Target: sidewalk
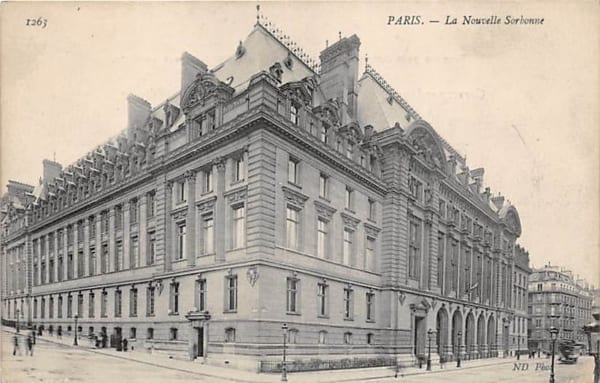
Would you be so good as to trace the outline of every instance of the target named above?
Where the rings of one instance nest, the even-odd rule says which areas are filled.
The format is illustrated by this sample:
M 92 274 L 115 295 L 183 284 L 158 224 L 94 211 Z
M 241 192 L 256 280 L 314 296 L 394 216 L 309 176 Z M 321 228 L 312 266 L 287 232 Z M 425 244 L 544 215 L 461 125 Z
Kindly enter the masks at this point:
M 47 342 L 80 349 L 84 351 L 158 367 L 215 379 L 234 382 L 254 383 L 265 382 L 281 382 L 281 374 L 258 374 L 253 372 L 203 364 L 198 362 L 170 359 L 164 355 L 135 351 L 119 352 L 111 348 L 98 349 L 92 346 L 86 338 L 80 339 L 79 346 L 73 346 L 73 336 L 63 336 L 61 340 L 55 336 L 45 335 L 41 337 L 36 336 L 36 342 Z M 309 382 L 322 383 L 345 382 L 360 382 L 393 378 L 396 372 L 393 367 L 375 367 L 371 368 L 288 373 L 288 382 Z M 420 369 L 416 367 L 402 368 L 398 371 L 398 380 L 404 376 L 427 374 L 436 374 L 453 371 L 477 368 L 493 365 L 511 364 L 516 362 L 516 358 L 498 358 L 463 361 L 461 369 L 456 367 L 456 362 L 446 364 L 444 369 L 440 369 L 439 364 L 432 365 L 432 371 L 426 371 L 425 366 Z M 10 338 L 15 332 L 14 328 L 2 327 L 3 333 L 10 333 Z M 28 336 L 28 330 L 21 330 L 20 336 Z M 527 356 L 520 361 L 528 361 Z

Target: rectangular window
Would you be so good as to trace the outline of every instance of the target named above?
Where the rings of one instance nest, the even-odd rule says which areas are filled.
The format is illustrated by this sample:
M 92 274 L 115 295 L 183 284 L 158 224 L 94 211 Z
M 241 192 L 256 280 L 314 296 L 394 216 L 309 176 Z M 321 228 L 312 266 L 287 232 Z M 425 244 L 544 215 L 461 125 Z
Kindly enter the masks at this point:
M 147 306 L 146 304 L 147 310 L 147 316 L 154 316 L 155 314 L 155 287 L 150 285 L 147 289 Z
M 116 205 L 114 209 L 114 225 L 116 230 L 120 230 L 122 229 L 123 219 L 122 206 L 120 205 Z
M 317 235 L 317 256 L 321 258 L 325 258 L 328 250 L 328 222 L 322 218 L 318 218 Z
M 213 175 L 212 168 L 208 168 L 203 171 L 203 191 L 204 193 L 208 193 L 213 191 Z
M 83 315 L 83 305 L 84 303 L 83 294 L 79 293 L 78 295 L 77 308 L 77 312 L 76 314 L 81 318 Z
M 186 254 L 186 225 L 185 223 L 181 223 L 177 225 L 177 259 L 184 259 L 184 258 Z
M 237 311 L 237 275 L 228 275 L 225 280 L 226 284 L 226 298 L 225 311 Z
M 130 201 L 130 224 L 136 224 L 138 221 L 138 211 L 139 211 L 138 207 L 139 207 L 137 198 Z
M 94 216 L 90 216 L 88 219 L 88 223 L 90 240 L 94 240 L 94 239 L 96 235 L 96 223 L 95 218 Z
M 367 292 L 366 295 L 366 320 L 369 321 L 374 321 L 374 306 L 375 294 L 371 292 Z
M 151 218 L 154 217 L 155 213 L 155 191 L 152 191 L 147 194 L 147 207 L 146 205 L 147 213 L 147 218 Z
M 204 250 L 203 252 L 205 255 L 214 253 L 214 220 L 212 215 L 205 215 L 203 221 L 203 242 Z
M 130 291 L 130 303 L 129 301 L 130 315 L 132 317 L 136 317 L 137 315 L 137 310 L 138 292 L 136 288 L 131 288 Z
M 299 161 L 296 159 L 290 156 L 288 160 L 288 182 L 295 184 L 299 184 L 299 176 L 298 172 L 299 168 Z
M 373 221 L 376 221 L 376 205 L 374 200 L 370 199 L 368 199 L 369 212 L 369 219 Z
M 62 281 L 64 278 L 64 264 L 62 254 L 59 254 L 58 258 L 58 262 L 57 267 L 58 269 L 57 281 Z
M 319 182 L 319 196 L 323 198 L 328 198 L 328 180 L 329 182 L 328 176 L 325 175 L 321 173 L 320 175 Z
M 92 292 L 89 293 L 88 312 L 88 317 L 90 318 L 94 318 L 95 314 L 95 294 Z
M 346 157 L 350 159 L 353 159 L 354 147 L 354 143 L 351 141 L 347 141 L 346 150 Z
M 409 227 L 409 277 L 413 279 L 418 279 L 420 274 L 421 250 L 421 239 L 420 226 L 419 222 L 411 221 Z
M 345 192 L 345 205 L 346 209 L 352 210 L 353 208 L 354 203 L 353 198 L 353 190 L 348 187 L 346 187 Z
M 33 301 L 33 318 L 37 318 L 38 306 L 38 301 L 36 297 Z
M 41 298 L 41 305 L 40 314 L 40 318 L 43 319 L 45 318 L 45 298 Z M 53 314 L 53 298 L 50 298 L 49 303 L 50 301 L 50 304 L 48 309 L 49 313 L 51 319 L 54 316 L 50 314 Z
M 353 248 L 353 238 L 354 232 L 350 229 L 345 227 L 343 234 L 343 256 L 342 263 L 345 265 L 349 265 L 351 264 Z
M 71 294 L 69 294 L 67 298 L 67 318 L 72 318 L 73 312 L 73 298 Z
M 151 265 L 155 263 L 156 259 L 155 255 L 156 245 L 156 237 L 155 232 L 149 232 L 147 238 L 148 238 L 147 259 L 147 265 Z
M 343 305 L 344 309 L 344 319 L 349 320 L 353 319 L 353 290 L 350 288 L 344 288 L 344 293 L 343 297 L 344 301 Z
M 169 308 L 170 314 L 178 314 L 179 310 L 179 282 L 172 282 L 170 285 L 170 304 Z
M 123 270 L 124 262 L 123 244 L 120 240 L 116 242 L 115 247 L 115 271 Z
M 317 293 L 318 315 L 320 316 L 327 316 L 328 314 L 328 285 L 324 283 L 318 283 L 317 289 Z
M 57 308 L 56 310 L 57 314 L 57 318 L 62 318 L 63 300 L 62 296 L 58 296 L 57 303 Z
M 372 237 L 367 236 L 366 240 L 365 261 L 365 266 L 364 266 L 366 270 L 373 271 L 375 270 L 375 249 L 376 239 Z
M 242 156 L 240 156 L 240 157 L 234 160 L 234 181 L 239 181 L 244 180 L 245 176 L 245 167 L 244 160 Z
M 102 291 L 101 298 L 101 317 L 107 317 L 107 312 L 108 296 L 108 292 L 106 291 Z
M 298 229 L 299 225 L 298 210 L 288 206 L 286 209 L 286 247 L 293 249 L 298 249 Z
M 135 236 L 130 238 L 130 266 L 131 268 L 135 268 L 140 266 L 139 240 L 137 236 Z
M 95 275 L 96 269 L 96 256 L 95 247 L 94 249 L 93 247 L 89 249 L 89 265 L 88 263 L 89 271 L 89 275 L 91 276 Z
M 108 266 L 109 258 L 108 244 L 104 244 L 102 245 L 101 262 L 101 273 L 107 273 L 109 269 L 109 264 Z
M 187 194 L 186 181 L 184 180 L 180 180 L 182 181 L 177 181 L 176 185 L 177 199 L 176 203 L 183 203 L 187 201 Z
M 245 209 L 244 205 L 233 207 L 233 248 L 243 248 L 245 241 Z
M 77 276 L 80 278 L 84 276 L 84 271 L 85 273 L 84 266 L 84 255 L 82 250 L 79 250 L 77 256 Z
M 287 277 L 287 287 L 286 308 L 287 313 L 298 313 L 298 289 L 299 281 L 297 278 L 293 278 Z
M 204 279 L 198 279 L 200 280 L 196 280 L 196 305 L 197 311 L 206 311 L 206 280 Z
M 121 290 L 117 289 L 116 291 L 115 289 L 114 300 L 114 316 L 117 317 L 121 317 L 122 313 L 122 294 Z
M 69 280 L 73 279 L 74 275 L 74 267 L 73 254 L 71 253 L 70 252 L 67 256 L 67 279 Z

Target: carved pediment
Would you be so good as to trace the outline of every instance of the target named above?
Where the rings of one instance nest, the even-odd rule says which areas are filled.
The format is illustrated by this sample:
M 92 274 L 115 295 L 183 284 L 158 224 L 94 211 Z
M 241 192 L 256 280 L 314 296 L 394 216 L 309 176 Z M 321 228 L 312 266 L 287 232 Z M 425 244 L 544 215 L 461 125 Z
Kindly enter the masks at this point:
M 301 193 L 286 186 L 282 186 L 282 188 L 284 195 L 285 201 L 299 207 L 304 207 L 304 205 L 306 201 L 309 197 Z
M 313 89 L 310 83 L 305 80 L 294 82 L 290 82 L 282 85 L 280 89 L 289 97 L 297 101 L 306 106 L 310 106 L 312 103 L 313 93 Z
M 316 211 L 318 216 L 331 220 L 331 219 L 336 211 L 336 209 L 323 203 L 318 201 L 314 201 Z
M 345 213 L 341 213 L 341 215 L 343 222 L 344 226 L 354 229 L 356 229 L 358 224 L 360 220 L 352 216 Z
M 194 81 L 188 87 L 184 92 L 181 100 L 181 104 L 184 111 L 186 113 L 193 107 L 199 104 L 203 104 L 209 98 L 214 95 L 220 96 L 226 98 L 232 97 L 234 89 L 227 84 L 217 79 L 215 75 L 211 73 L 199 73 Z

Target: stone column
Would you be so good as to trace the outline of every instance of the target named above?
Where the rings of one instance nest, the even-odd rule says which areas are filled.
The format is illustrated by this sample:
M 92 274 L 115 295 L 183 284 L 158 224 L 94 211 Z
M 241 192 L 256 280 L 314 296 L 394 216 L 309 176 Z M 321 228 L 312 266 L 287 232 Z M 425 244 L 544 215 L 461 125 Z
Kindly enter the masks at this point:
M 196 179 L 197 175 L 195 171 L 191 170 L 185 173 L 186 185 L 188 187 L 187 200 L 188 210 L 186 220 L 186 248 L 187 252 L 186 257 L 188 266 L 195 266 L 196 252 L 196 210 L 195 206 L 196 196 Z
M 68 246 L 69 248 L 68 241 L 68 226 L 65 226 L 63 230 L 63 281 L 68 279 L 68 253 L 69 255 Z
M 173 226 L 172 221 L 171 214 L 173 199 L 173 182 L 168 181 L 166 185 L 165 212 L 165 221 L 164 232 L 165 236 L 164 241 L 164 263 L 165 271 L 170 271 L 172 268 L 172 259 L 173 253 L 172 242 L 171 237 L 172 239 Z
M 147 195 L 142 198 L 140 198 L 139 204 L 139 216 L 138 231 L 139 263 L 139 267 L 147 265 L 147 257 L 146 253 L 147 245 Z
M 111 272 L 116 270 L 115 253 L 115 239 L 116 235 L 115 228 L 115 210 L 114 206 L 109 209 L 108 216 L 109 225 L 108 232 L 109 236 L 108 241 L 108 257 L 109 259 L 107 272 Z
M 37 274 L 36 278 L 37 280 L 37 285 L 41 285 L 41 271 L 42 257 L 45 256 L 41 254 L 41 243 L 42 239 L 40 237 L 37 242 L 37 248 L 36 252 L 38 255 Z
M 102 255 L 102 233 L 101 235 L 102 225 L 101 214 L 98 214 L 95 222 L 96 228 L 96 234 L 95 245 L 96 257 L 95 274 L 99 274 L 101 269 L 102 258 L 101 253 Z
M 214 224 L 215 230 L 215 262 L 221 262 L 225 261 L 226 225 L 228 221 L 226 218 L 226 209 L 224 195 L 226 179 L 225 170 L 225 164 L 223 159 L 220 158 L 215 161 L 215 165 L 217 169 L 216 176 L 215 192 L 217 196 L 217 199 L 215 205 L 215 220 Z
M 129 269 L 131 266 L 130 241 L 131 237 L 131 204 L 138 202 L 135 199 L 123 204 L 123 220 L 122 239 L 123 265 L 123 270 Z
M 79 252 L 78 223 L 74 222 L 72 226 L 73 238 L 73 247 L 72 245 L 73 253 L 73 278 L 75 279 L 79 277 L 78 262 Z
M 45 277 L 44 275 L 45 280 L 45 284 L 49 282 L 49 277 L 51 272 L 50 267 L 50 250 L 49 243 L 50 243 L 48 234 L 46 234 L 44 238 L 45 244 L 46 253 L 43 255 L 46 261 L 45 264 L 46 264 Z
M 53 274 L 53 281 L 56 282 L 58 278 L 58 238 L 59 232 L 55 230 L 54 235 L 54 261 L 53 270 L 51 271 Z
M 89 255 L 90 239 L 89 230 L 90 224 L 89 226 L 89 221 L 87 218 L 82 220 L 83 228 L 83 265 L 84 271 L 83 269 L 81 276 L 85 276 L 89 275 Z M 85 297 L 84 300 L 85 302 Z

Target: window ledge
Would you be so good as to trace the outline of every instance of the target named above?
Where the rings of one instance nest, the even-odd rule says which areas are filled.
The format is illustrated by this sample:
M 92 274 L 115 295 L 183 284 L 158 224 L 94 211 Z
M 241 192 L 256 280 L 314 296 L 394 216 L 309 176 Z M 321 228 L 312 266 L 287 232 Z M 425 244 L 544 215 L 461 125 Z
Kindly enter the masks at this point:
M 328 319 L 330 318 L 329 315 L 318 315 L 317 317 L 319 318 Z
M 237 310 L 224 310 L 223 313 L 226 314 L 230 314 L 234 313 L 233 314 L 237 313 Z
M 352 317 L 347 317 L 349 318 L 345 318 L 342 320 L 347 321 L 354 321 L 354 318 Z
M 286 315 L 301 316 L 301 313 L 300 312 L 296 312 L 286 311 Z
M 290 185 L 296 188 L 301 189 L 302 189 L 302 186 L 294 182 L 288 180 L 288 185 Z

